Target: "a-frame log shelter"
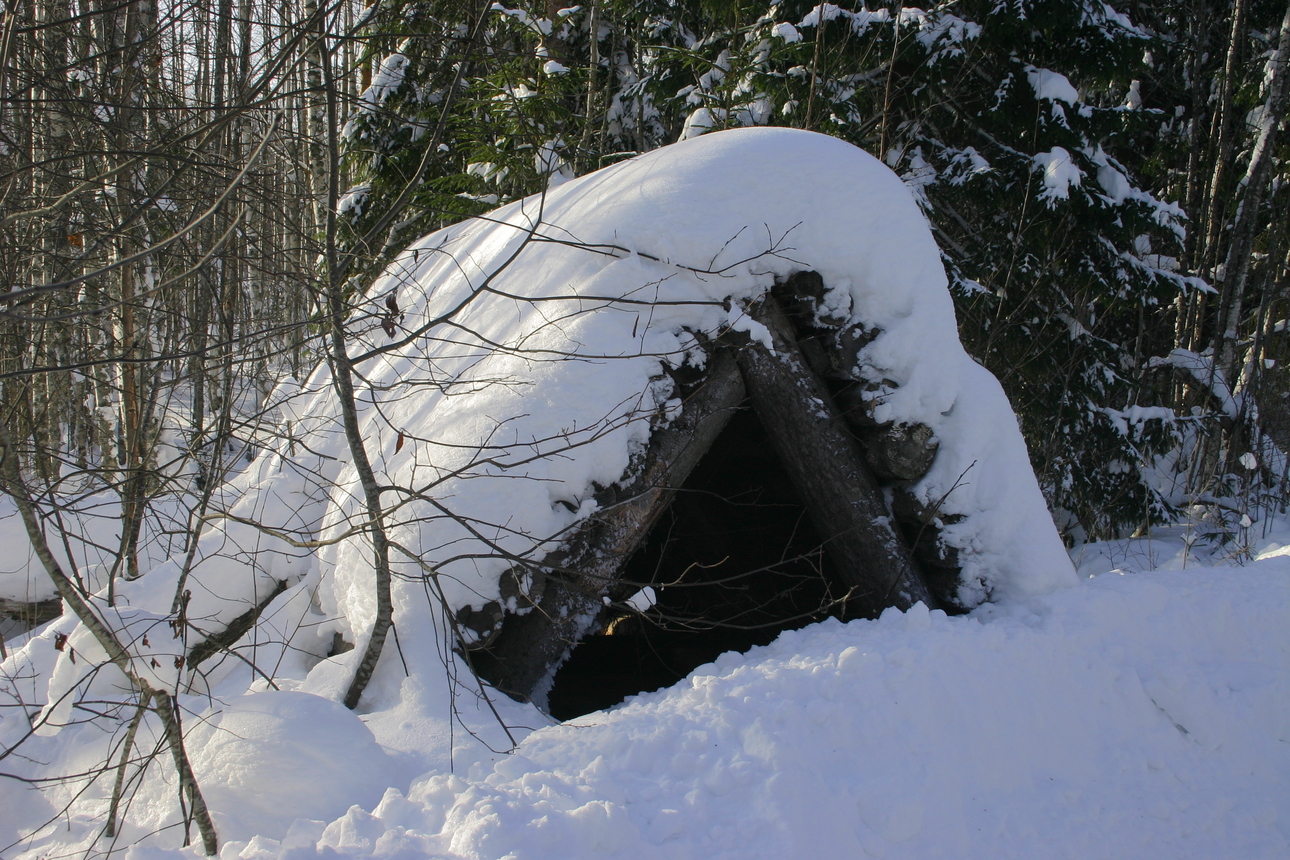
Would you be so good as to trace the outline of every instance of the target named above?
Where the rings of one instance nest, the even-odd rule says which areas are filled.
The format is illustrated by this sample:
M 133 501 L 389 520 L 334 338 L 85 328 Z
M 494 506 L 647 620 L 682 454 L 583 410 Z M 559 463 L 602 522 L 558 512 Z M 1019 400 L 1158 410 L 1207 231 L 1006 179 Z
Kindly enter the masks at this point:
M 900 489 L 924 476 L 935 458 L 937 445 L 928 427 L 880 425 L 871 418 L 873 385 L 864 383 L 854 363 L 856 353 L 879 332 L 819 314 L 825 286 L 815 272 L 800 272 L 782 281 L 748 311 L 765 330 L 760 338 L 732 332 L 705 343 L 709 359 L 698 378 L 676 380 L 684 400 L 680 415 L 654 431 L 628 485 L 602 488 L 595 497 L 600 507 L 557 552 L 502 576 L 503 603 L 459 612 L 458 621 L 481 635 L 469 656 L 477 672 L 503 693 L 545 706 L 555 673 L 579 641 L 604 629 L 622 604 L 642 585 L 621 575 L 697 465 L 717 441 L 733 414 L 745 404 L 755 411 L 807 511 L 829 562 L 835 593 L 845 594 L 848 615 L 873 617 L 889 606 L 904 610 L 919 602 L 952 610 L 959 571 L 953 551 L 940 542 L 936 515 Z

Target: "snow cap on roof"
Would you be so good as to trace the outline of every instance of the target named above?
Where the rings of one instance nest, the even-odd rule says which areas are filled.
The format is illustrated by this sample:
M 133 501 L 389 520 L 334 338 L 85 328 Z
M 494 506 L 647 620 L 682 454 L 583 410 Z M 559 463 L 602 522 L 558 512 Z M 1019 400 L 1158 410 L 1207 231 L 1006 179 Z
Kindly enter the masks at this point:
M 945 540 L 960 551 L 964 602 L 1043 593 L 1075 580 L 1036 483 L 1014 415 L 995 378 L 964 354 L 940 257 L 923 215 L 896 175 L 865 152 L 834 138 L 798 130 L 757 128 L 710 134 L 639 156 L 425 237 L 408 248 L 373 286 L 368 298 L 370 324 L 351 347 L 366 385 L 360 397 L 364 434 L 382 484 L 402 488 L 387 495 L 396 564 L 414 578 L 433 568 L 451 608 L 502 599 L 498 577 L 519 558 L 541 559 L 595 510 L 594 489 L 621 481 L 652 431 L 677 405 L 663 366 L 703 360 L 695 338 L 748 325 L 741 308 L 794 271 L 813 270 L 824 279 L 828 312 L 882 331 L 858 356 L 864 377 L 888 386 L 874 416 L 880 421 L 927 424 L 941 445 L 933 468 L 912 490 L 943 514 Z M 344 541 L 323 551 L 324 600 L 361 634 L 373 621 L 369 552 L 360 541 Z M 327 515 L 324 537 L 337 535 L 362 518 L 354 471 L 345 467 Z M 394 342 L 381 327 L 391 294 L 400 310 Z

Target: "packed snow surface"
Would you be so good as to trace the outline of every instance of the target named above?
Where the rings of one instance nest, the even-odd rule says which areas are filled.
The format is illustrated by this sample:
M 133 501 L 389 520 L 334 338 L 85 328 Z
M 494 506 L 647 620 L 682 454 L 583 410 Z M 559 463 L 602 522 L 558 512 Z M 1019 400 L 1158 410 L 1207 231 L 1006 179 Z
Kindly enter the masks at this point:
M 876 622 L 827 623 L 782 635 L 773 645 L 703 667 L 674 689 L 533 734 L 512 755 L 459 776 L 441 773 L 419 777 L 406 792 L 390 790 L 376 809 L 357 809 L 308 835 L 317 842 L 291 857 L 323 855 L 489 858 L 691 857 L 966 858 L 1284 857 L 1290 849 L 1290 642 L 1285 620 L 1290 601 L 1290 558 L 1284 556 L 1246 568 L 1102 577 L 1085 587 L 956 619 L 918 606 L 904 615 L 892 610 Z M 240 857 L 277 856 L 284 847 L 264 840 L 242 849 Z

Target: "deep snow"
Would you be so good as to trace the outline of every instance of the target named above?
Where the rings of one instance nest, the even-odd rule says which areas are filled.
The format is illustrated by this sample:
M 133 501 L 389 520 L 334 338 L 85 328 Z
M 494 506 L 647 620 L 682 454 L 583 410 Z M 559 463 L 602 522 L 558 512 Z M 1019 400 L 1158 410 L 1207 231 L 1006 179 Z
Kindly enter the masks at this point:
M 403 728 L 409 713 L 428 715 L 444 734 L 456 721 L 503 744 L 487 707 L 482 724 L 465 715 L 479 709 L 468 689 L 425 679 L 469 674 L 453 654 L 443 614 L 501 599 L 500 576 L 519 559 L 539 560 L 596 510 L 595 488 L 631 478 L 632 457 L 680 405 L 664 367 L 706 361 L 699 340 L 732 328 L 765 337 L 743 309 L 790 272 L 815 270 L 828 288 L 821 312 L 876 333 L 856 354 L 857 374 L 874 385 L 874 420 L 928 425 L 941 445 L 932 468 L 910 491 L 943 517 L 942 537 L 963 565 L 960 597 L 965 604 L 1039 595 L 1076 581 L 1034 479 L 1014 416 L 997 382 L 961 348 L 939 253 L 918 207 L 896 175 L 869 155 L 835 138 L 795 130 L 757 128 L 709 134 L 626 161 L 418 240 L 392 263 L 354 316 L 351 354 L 360 369 L 361 434 L 385 492 L 387 530 L 392 541 L 398 654 L 387 649 L 362 704 L 384 745 L 420 756 L 424 765 L 443 765 L 454 752 L 448 743 L 429 748 Z M 371 552 L 362 532 L 365 513 L 325 364 L 308 379 L 283 381 L 269 402 L 281 415 L 283 434 L 256 461 L 217 493 L 213 509 L 229 516 L 205 522 L 191 579 L 188 615 L 202 631 L 219 630 L 285 581 L 287 588 L 232 654 L 194 676 L 143 634 L 169 614 L 183 566 L 175 556 L 119 588 L 121 608 L 101 608 L 107 624 L 125 635 L 137 672 L 160 687 L 230 699 L 265 688 L 264 666 L 279 687 L 341 699 L 376 617 Z M 84 630 L 66 629 L 72 647 L 56 656 L 55 666 L 21 671 L 24 702 L 44 702 L 41 734 L 58 734 L 79 697 L 118 699 L 126 683 Z M 331 657 L 336 636 L 356 647 Z M 523 724 L 536 718 L 527 712 L 507 718 Z M 184 649 L 203 634 L 192 629 Z
M 1290 850 L 1290 549 L 1270 540 L 1260 559 L 1243 567 L 1202 567 L 1146 573 L 1112 571 L 1050 596 L 983 608 L 957 619 L 919 607 L 874 621 L 828 622 L 790 633 L 746 655 L 725 655 L 670 690 L 638 697 L 618 708 L 531 733 L 511 755 L 487 756 L 473 765 L 415 775 L 378 744 L 362 720 L 330 701 L 300 693 L 266 691 L 220 707 L 191 735 L 202 780 L 228 841 L 221 856 L 246 858 L 334 856 L 489 858 L 881 857 L 898 858 L 1276 858 Z M 14 783 L 0 780 L 5 843 L 54 810 Z M 84 822 L 3 851 L 6 858 L 61 854 L 83 839 Z M 1123 543 L 1086 548 L 1083 558 L 1142 559 L 1142 548 Z M 1151 548 L 1167 566 L 1181 563 L 1182 539 L 1167 536 Z M 172 854 L 156 848 L 132 851 L 140 859 Z
M 1290 848 L 1290 640 L 1286 632 L 1290 561 L 1285 555 L 1249 567 L 1106 577 L 1048 598 L 951 619 L 918 607 L 904 615 L 892 610 L 877 622 L 826 623 L 789 634 L 743 658 L 729 654 L 666 693 L 643 696 L 625 707 L 532 734 L 514 755 L 460 777 L 437 773 L 415 780 L 406 796 L 391 790 L 373 812 L 355 809 L 322 830 L 314 850 L 387 857 L 410 852 L 468 858 L 659 857 L 996 858 L 1283 857 Z M 269 841 L 244 853 L 278 852 Z
M 273 399 L 289 432 L 222 490 L 200 543 L 189 617 L 215 630 L 285 581 L 288 586 L 230 656 L 210 661 L 199 677 L 167 667 L 190 645 L 161 638 L 181 565 L 170 558 L 121 588 L 119 607 L 102 610 L 155 684 L 179 691 L 196 767 L 231 858 L 332 854 L 471 857 L 823 857 L 1282 856 L 1290 849 L 1289 561 L 1277 545 L 1251 566 L 1078 579 L 1057 538 L 1002 391 L 960 348 L 938 253 L 917 207 L 894 174 L 855 148 L 817 134 L 761 129 L 705 135 L 597 173 L 421 240 L 396 261 L 355 320 L 365 438 L 381 478 L 402 489 L 387 495 L 403 579 L 395 589 L 397 631 L 356 714 L 338 705 L 373 619 L 369 550 L 349 533 L 362 518 L 326 371 L 280 385 Z M 956 517 L 944 530 L 965 561 L 964 599 L 998 601 L 957 619 L 919 607 L 874 621 L 813 625 L 744 656 L 726 655 L 673 689 L 557 727 L 533 707 L 481 696 L 447 642 L 441 612 L 494 599 L 509 555 L 539 556 L 594 510 L 593 487 L 622 479 L 653 424 L 676 412 L 664 365 L 700 361 L 697 336 L 734 328 L 760 334 L 742 309 L 781 276 L 804 268 L 821 272 L 831 312 L 882 330 L 857 356 L 864 378 L 883 385 L 878 419 L 928 423 L 942 444 L 934 468 L 914 491 Z M 23 746 L 0 762 L 0 773 L 50 781 L 42 791 L 0 776 L 0 847 L 5 860 L 129 848 L 141 858 L 174 852 L 181 836 L 168 761 L 130 775 L 127 826 L 115 842 L 99 837 L 110 779 L 86 780 L 116 753 L 125 722 L 80 719 L 131 700 L 118 671 L 97 668 L 97 646 L 66 617 L 24 642 L 12 641 L 0 683 L 0 744 Z M 1078 558 L 1083 576 L 1112 568 L 1117 551 L 1093 549 Z M 140 749 L 152 750 L 159 736 L 150 720 L 140 730 Z M 329 657 L 337 633 L 359 647 Z M 319 538 L 317 551 L 290 543 Z

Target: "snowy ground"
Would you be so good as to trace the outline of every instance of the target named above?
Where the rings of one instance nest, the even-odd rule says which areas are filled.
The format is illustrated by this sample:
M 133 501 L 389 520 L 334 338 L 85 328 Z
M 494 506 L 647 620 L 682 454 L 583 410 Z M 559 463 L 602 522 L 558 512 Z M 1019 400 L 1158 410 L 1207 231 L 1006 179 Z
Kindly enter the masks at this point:
M 871 622 L 830 623 L 783 635 L 774 645 L 701 668 L 676 688 L 530 735 L 514 754 L 460 776 L 429 774 L 414 780 L 407 791 L 391 790 L 374 810 L 357 808 L 328 825 L 299 826 L 283 843 L 257 839 L 240 856 L 278 855 L 286 847 L 377 856 L 516 857 L 900 857 L 914 858 L 1285 857 L 1290 848 L 1290 553 L 1278 547 L 1249 566 L 1102 576 L 1054 596 L 953 619 L 918 609 Z
M 1252 564 L 1210 567 L 1193 552 L 1186 570 L 1109 571 L 1047 598 L 984 607 L 968 617 L 951 618 L 917 609 L 870 622 L 828 623 L 785 634 L 773 644 L 702 667 L 674 689 L 635 698 L 617 709 L 531 732 L 514 753 L 413 777 L 358 719 L 333 703 L 302 693 L 262 693 L 223 713 L 221 727 L 198 727 L 193 741 L 204 783 L 226 834 L 225 858 L 334 856 L 492 858 L 668 857 L 1117 858 L 1131 857 L 1266 858 L 1290 856 L 1290 545 L 1290 528 L 1264 538 Z M 19 839 L 42 811 L 21 786 L 2 781 L 5 858 L 54 856 L 72 833 Z M 1089 546 L 1078 555 L 1085 577 L 1099 568 L 1092 559 L 1143 559 L 1142 541 Z M 1182 530 L 1151 539 L 1162 567 L 1181 567 Z M 140 858 L 172 853 L 158 848 L 134 853 Z
M 1290 529 L 1247 528 L 1229 550 L 1193 542 L 1199 530 L 1171 529 L 1143 540 L 1085 547 L 1068 562 L 1036 486 L 1014 418 L 998 384 L 960 349 L 938 252 L 920 212 L 896 177 L 858 149 L 805 132 L 755 130 L 708 135 L 566 183 L 549 194 L 420 240 L 378 281 L 356 350 L 365 348 L 362 431 L 382 480 L 408 494 L 386 523 L 406 557 L 395 566 L 396 631 L 354 713 L 339 705 L 376 614 L 370 550 L 361 538 L 364 515 L 325 368 L 301 383 L 283 381 L 271 399 L 285 431 L 216 494 L 196 547 L 190 579 L 177 556 L 146 558 L 144 577 L 118 584 L 115 606 L 93 599 L 128 651 L 131 671 L 177 696 L 196 775 L 211 806 L 226 860 L 347 855 L 389 858 L 785 858 L 1290 857 Z M 855 372 L 881 389 L 874 420 L 925 423 L 940 439 L 934 467 L 912 490 L 945 516 L 944 538 L 960 551 L 968 605 L 997 600 L 956 619 L 918 607 L 873 621 L 820 624 L 700 668 L 678 686 L 563 725 L 502 696 L 483 701 L 441 624 L 445 614 L 496 599 L 514 558 L 540 558 L 596 508 L 593 488 L 618 482 L 653 427 L 681 406 L 664 367 L 705 361 L 696 333 L 759 332 L 742 308 L 790 272 L 816 270 L 829 288 L 823 310 L 877 335 L 857 348 Z M 136 860 L 180 854 L 183 834 L 173 772 L 154 719 L 142 720 L 134 759 L 118 769 L 136 694 L 84 628 L 65 616 L 28 638 L 10 640 L 0 675 L 0 859 L 37 860 L 121 852 Z M 0 597 L 40 594 L 18 520 L 0 507 Z M 92 582 L 114 546 L 114 508 L 105 506 L 66 555 Z M 230 651 L 183 662 L 195 643 L 261 603 L 266 609 Z M 124 774 L 124 825 L 112 839 L 103 830 L 115 774 Z M 391 342 L 380 320 L 395 294 L 408 337 Z M 175 594 L 189 593 L 184 626 L 170 613 Z

